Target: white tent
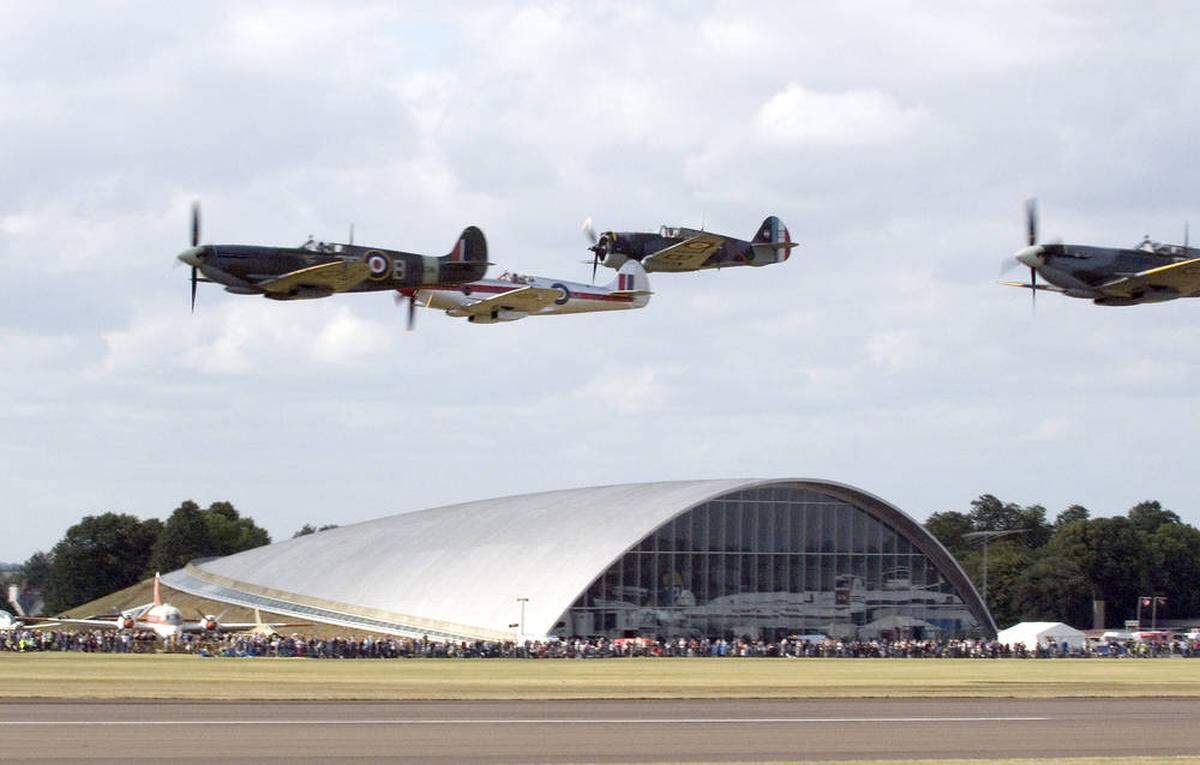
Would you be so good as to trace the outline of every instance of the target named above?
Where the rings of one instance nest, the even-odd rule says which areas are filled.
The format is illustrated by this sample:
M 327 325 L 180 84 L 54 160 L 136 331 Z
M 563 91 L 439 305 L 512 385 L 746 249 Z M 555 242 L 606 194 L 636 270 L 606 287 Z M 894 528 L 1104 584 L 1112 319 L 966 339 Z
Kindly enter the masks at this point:
M 1029 650 L 1052 643 L 1056 648 L 1066 642 L 1071 649 L 1082 647 L 1085 641 L 1084 633 L 1064 623 L 1054 622 L 1022 622 L 1000 631 L 997 636 L 998 642 L 1012 646 L 1023 644 Z

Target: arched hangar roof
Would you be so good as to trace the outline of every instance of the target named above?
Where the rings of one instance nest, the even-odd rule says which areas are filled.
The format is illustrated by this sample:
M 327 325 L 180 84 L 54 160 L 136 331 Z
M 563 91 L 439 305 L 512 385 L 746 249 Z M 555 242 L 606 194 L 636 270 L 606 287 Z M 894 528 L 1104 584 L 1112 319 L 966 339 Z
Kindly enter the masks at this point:
M 374 625 L 383 631 L 462 638 L 511 638 L 520 613 L 517 598 L 529 598 L 525 605 L 525 633 L 548 634 L 570 606 L 616 559 L 666 522 L 700 504 L 733 492 L 775 484 L 791 484 L 848 502 L 896 529 L 929 557 L 964 600 L 985 630 L 996 630 L 988 612 L 953 557 L 911 517 L 876 496 L 839 483 L 808 479 L 720 479 L 599 486 L 490 499 L 394 515 L 296 538 L 225 557 L 194 563 L 164 580 L 177 589 L 230 602 L 251 604 L 355 626 Z

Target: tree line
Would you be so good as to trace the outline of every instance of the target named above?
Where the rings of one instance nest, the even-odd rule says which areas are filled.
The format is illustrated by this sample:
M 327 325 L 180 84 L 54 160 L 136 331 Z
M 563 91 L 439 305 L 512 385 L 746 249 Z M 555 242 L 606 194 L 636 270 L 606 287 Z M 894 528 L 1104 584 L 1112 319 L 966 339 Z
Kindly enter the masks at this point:
M 1159 620 L 1200 616 L 1200 531 L 1154 500 L 1138 503 L 1122 516 L 1093 518 L 1086 508 L 1075 504 L 1060 512 L 1051 523 L 1042 505 L 1020 506 L 986 494 L 973 501 L 968 512 L 951 511 L 935 513 L 923 524 L 958 560 L 978 588 L 982 586 L 983 552 L 981 540 L 965 538 L 974 531 L 1015 531 L 988 543 L 988 604 L 997 624 L 1002 627 L 1021 621 L 1062 621 L 1084 629 L 1092 626 L 1093 601 L 1104 601 L 1106 626 L 1117 626 L 1136 616 L 1139 596 L 1165 596 L 1156 613 Z M 1143 622 L 1149 624 L 1150 609 L 1143 609 Z
M 231 502 L 217 501 L 202 509 L 194 500 L 183 501 L 163 522 L 155 517 L 143 520 L 133 515 L 113 512 L 86 516 L 67 530 L 63 538 L 48 552 L 38 551 L 24 563 L 18 577 L 28 586 L 41 589 L 47 613 L 59 613 L 138 583 L 158 572 L 168 572 L 181 568 L 193 559 L 228 555 L 271 543 L 270 534 L 249 517 L 241 515 Z M 305 524 L 297 536 L 325 529 Z

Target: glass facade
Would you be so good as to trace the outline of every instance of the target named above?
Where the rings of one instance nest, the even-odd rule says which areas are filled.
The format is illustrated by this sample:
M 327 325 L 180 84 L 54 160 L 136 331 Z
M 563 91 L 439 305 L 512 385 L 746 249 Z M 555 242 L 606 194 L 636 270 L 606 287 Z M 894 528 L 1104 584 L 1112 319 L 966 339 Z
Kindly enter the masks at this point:
M 837 638 L 933 638 L 981 634 L 979 623 L 966 604 L 934 564 L 901 534 L 848 502 L 793 484 L 776 484 L 729 494 L 705 503 L 672 520 L 641 541 L 600 576 L 570 608 L 555 633 L 564 636 L 750 637 L 772 639 L 798 634 L 821 634 Z

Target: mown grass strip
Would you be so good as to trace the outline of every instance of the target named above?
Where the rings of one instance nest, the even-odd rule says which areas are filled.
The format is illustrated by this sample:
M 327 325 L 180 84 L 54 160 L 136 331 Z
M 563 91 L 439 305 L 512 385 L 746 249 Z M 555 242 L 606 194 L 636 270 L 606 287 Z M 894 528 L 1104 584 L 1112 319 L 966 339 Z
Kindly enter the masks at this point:
M 339 699 L 571 699 L 965 697 L 1200 697 L 1200 661 L 1177 659 L 1141 660 L 1073 660 L 627 659 L 601 660 L 392 660 L 214 659 L 177 655 L 0 654 L 0 698 Z

